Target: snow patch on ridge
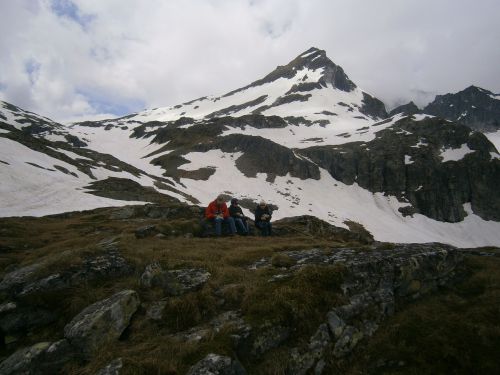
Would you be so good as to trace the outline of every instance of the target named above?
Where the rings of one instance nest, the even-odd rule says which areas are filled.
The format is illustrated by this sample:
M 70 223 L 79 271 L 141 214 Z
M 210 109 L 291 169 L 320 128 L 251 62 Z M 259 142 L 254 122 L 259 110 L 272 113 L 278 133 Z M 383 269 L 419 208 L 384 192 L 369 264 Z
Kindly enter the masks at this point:
M 475 151 L 469 148 L 467 144 L 463 144 L 460 148 L 448 149 L 443 148 L 441 151 L 440 155 L 443 159 L 442 162 L 453 161 L 458 161 L 462 159 L 466 155 Z
M 497 132 L 483 133 L 488 139 L 495 147 L 497 151 L 500 151 L 500 130 L 495 131 Z
M 25 215 L 29 216 L 39 216 L 77 210 L 86 210 L 100 207 L 113 206 L 119 206 L 131 204 L 143 204 L 147 202 L 120 201 L 101 197 L 85 193 L 83 187 L 94 180 L 77 170 L 74 166 L 39 152 L 6 138 L 0 138 L 0 159 L 8 164 L 0 163 L 0 174 L 2 178 L 0 185 L 0 217 Z M 54 167 L 55 165 L 60 166 L 77 175 L 66 174 Z M 35 163 L 38 167 L 28 163 Z M 110 173 L 116 175 L 120 173 Z

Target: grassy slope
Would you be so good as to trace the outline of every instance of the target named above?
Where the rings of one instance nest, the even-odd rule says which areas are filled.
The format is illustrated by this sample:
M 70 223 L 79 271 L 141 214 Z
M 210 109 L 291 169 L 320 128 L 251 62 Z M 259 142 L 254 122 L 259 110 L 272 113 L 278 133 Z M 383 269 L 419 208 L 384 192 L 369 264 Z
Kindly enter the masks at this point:
M 327 268 L 307 267 L 291 279 L 277 283 L 268 283 L 269 278 L 281 272 L 280 267 L 289 265 L 289 259 L 279 254 L 283 251 L 318 247 L 327 248 L 346 245 L 341 239 L 300 234 L 272 238 L 248 237 L 209 239 L 168 236 L 172 229 L 196 226 L 195 220 L 181 219 L 169 221 L 142 217 L 124 220 L 111 220 L 109 208 L 89 212 L 58 217 L 0 219 L 0 269 L 29 264 L 45 258 L 47 265 L 40 273 L 44 276 L 79 262 L 86 256 L 102 251 L 97 245 L 100 241 L 115 237 L 119 238 L 118 248 L 135 269 L 134 275 L 117 279 L 94 282 L 57 293 L 37 296 L 35 304 L 59 311 L 61 318 L 49 327 L 37 330 L 0 352 L 0 356 L 8 355 L 16 348 L 42 341 L 60 339 L 65 324 L 84 307 L 125 288 L 137 289 L 144 304 L 162 299 L 161 289 L 140 289 L 138 279 L 147 264 L 157 260 L 166 269 L 197 267 L 206 268 L 213 276 L 201 290 L 178 297 L 170 297 L 161 323 L 145 319 L 145 307 L 140 308 L 120 341 L 111 343 L 97 353 L 90 363 L 72 362 L 66 370 L 70 373 L 91 374 L 118 356 L 124 359 L 123 374 L 183 374 L 189 366 L 210 352 L 233 355 L 230 326 L 197 345 L 173 341 L 171 335 L 193 326 L 205 323 L 223 311 L 240 309 L 246 320 L 254 327 L 269 322 L 297 327 L 282 347 L 272 350 L 258 360 L 242 359 L 251 374 L 282 374 L 288 360 L 287 348 L 308 339 L 325 317 L 326 312 L 342 299 L 339 289 L 343 271 L 337 267 Z M 380 329 L 374 338 L 357 350 L 353 362 L 329 364 L 341 373 L 379 373 L 492 373 L 499 370 L 495 351 L 500 345 L 500 291 L 499 258 L 469 257 L 471 275 L 455 288 L 406 306 Z M 162 238 L 135 239 L 134 229 L 148 224 L 156 224 L 167 236 Z M 265 256 L 273 257 L 274 268 L 255 271 L 248 270 L 247 266 Z M 386 359 L 386 365 L 378 368 L 373 367 L 381 359 Z M 404 361 L 404 366 L 392 365 Z M 351 242 L 349 246 L 362 246 Z

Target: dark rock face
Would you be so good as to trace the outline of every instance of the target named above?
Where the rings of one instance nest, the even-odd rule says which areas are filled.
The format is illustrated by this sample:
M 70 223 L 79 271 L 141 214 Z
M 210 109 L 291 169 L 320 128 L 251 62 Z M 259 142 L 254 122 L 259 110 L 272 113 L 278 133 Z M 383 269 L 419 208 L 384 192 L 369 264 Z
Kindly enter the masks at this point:
M 470 201 L 473 212 L 487 220 L 500 220 L 500 200 L 497 191 L 500 181 L 500 161 L 489 154 L 496 151 L 493 145 L 480 133 L 473 133 L 467 127 L 436 118 L 430 118 L 417 122 L 410 118 L 406 118 L 399 121 L 393 126 L 378 132 L 376 139 L 365 144 L 353 143 L 328 147 L 315 147 L 299 151 L 316 163 L 328 170 L 333 177 L 347 184 L 357 183 L 362 187 L 374 192 L 381 192 L 398 197 L 402 201 L 408 203 L 413 207 L 404 211 L 409 214 L 417 212 L 437 220 L 451 222 L 461 221 L 466 215 L 462 205 Z M 459 149 L 466 146 L 472 151 L 460 159 L 443 162 L 442 150 Z
M 297 57 L 285 66 L 279 66 L 272 72 L 263 78 L 254 82 L 247 86 L 229 93 L 224 96 L 229 96 L 252 87 L 259 86 L 276 80 L 282 78 L 290 78 L 294 77 L 297 71 L 305 68 L 313 70 L 324 68 L 322 76 L 318 81 L 319 85 L 325 88 L 329 84 L 338 89 L 344 91 L 349 92 L 355 89 L 356 85 L 350 80 L 341 67 L 335 64 L 326 56 L 326 52 L 313 47 Z
M 464 90 L 454 94 L 438 95 L 435 100 L 426 106 L 422 112 L 437 116 L 466 125 L 474 129 L 482 131 L 495 131 L 500 129 L 500 96 L 494 94 L 487 90 L 474 86 L 470 86 Z
M 286 176 L 289 172 L 291 176 L 306 179 L 310 178 L 319 179 L 320 175 L 319 169 L 314 164 L 302 159 L 297 158 L 292 150 L 261 137 L 234 134 L 214 140 L 212 144 L 195 146 L 194 150 L 203 152 L 213 149 L 219 149 L 225 152 L 243 152 L 242 156 L 236 160 L 236 165 L 238 169 L 248 177 L 255 177 L 257 173 L 268 173 L 268 179 L 273 179 L 273 176 Z M 269 160 L 274 161 L 269 164 Z
M 383 119 L 387 117 L 387 114 L 384 103 L 378 99 L 373 97 L 368 94 L 363 92 L 363 99 L 362 103 L 363 103 L 362 107 L 360 108 L 360 112 L 370 117 L 375 118 Z
M 410 101 L 409 103 L 402 105 L 399 106 L 390 111 L 389 116 L 393 116 L 397 114 L 403 114 L 409 116 L 411 115 L 420 113 L 420 110 L 413 101 Z
M 202 172 L 203 168 L 196 171 L 183 171 L 181 166 L 189 161 L 182 156 L 190 152 L 206 152 L 210 150 L 220 150 L 227 153 L 243 152 L 243 154 L 235 162 L 237 168 L 248 177 L 255 177 L 257 173 L 266 173 L 270 181 L 274 180 L 275 176 L 284 176 L 290 173 L 291 177 L 320 179 L 320 173 L 318 167 L 309 161 L 299 158 L 288 148 L 261 137 L 236 134 L 220 137 L 213 137 L 209 139 L 204 135 L 193 135 L 193 127 L 184 130 L 192 132 L 188 143 L 186 142 L 174 151 L 168 154 L 153 160 L 154 164 L 162 166 L 166 171 L 166 175 L 176 178 L 193 178 L 193 173 Z M 271 121 L 279 126 L 286 125 L 285 121 L 272 118 L 261 123 L 257 122 L 255 126 L 269 125 Z M 210 125 L 200 126 L 197 131 L 203 133 L 206 129 L 210 129 Z M 243 125 L 247 123 L 248 118 L 238 123 Z M 211 170 L 211 174 L 205 175 L 205 180 L 216 171 Z M 234 119 L 235 124 L 241 119 Z M 262 121 L 262 116 L 256 118 Z

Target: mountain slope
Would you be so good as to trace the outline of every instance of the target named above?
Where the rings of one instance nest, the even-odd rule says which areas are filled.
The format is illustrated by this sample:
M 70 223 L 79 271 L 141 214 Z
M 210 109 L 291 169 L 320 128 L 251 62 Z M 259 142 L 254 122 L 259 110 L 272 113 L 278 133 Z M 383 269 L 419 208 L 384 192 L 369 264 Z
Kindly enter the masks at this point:
M 496 188 L 499 184 L 500 158 L 493 145 L 484 137 L 456 124 L 435 119 L 427 115 L 404 116 L 400 113 L 388 119 L 383 103 L 360 90 L 337 65 L 327 58 L 324 51 L 312 48 L 285 65 L 279 67 L 263 78 L 220 97 L 206 97 L 172 107 L 149 110 L 116 119 L 81 122 L 68 127 L 50 126 L 61 133 L 54 147 L 91 158 L 85 170 L 81 161 L 67 162 L 88 172 L 86 180 L 74 188 L 77 195 L 92 192 L 102 197 L 139 200 L 177 199 L 206 205 L 220 193 L 241 198 L 246 214 L 262 198 L 276 207 L 273 219 L 302 215 L 313 215 L 337 226 L 346 227 L 349 221 L 359 222 L 379 240 L 395 242 L 445 242 L 460 246 L 478 246 L 500 244 L 499 200 Z M 50 157 L 53 134 L 28 134 L 31 149 L 38 147 Z M 22 131 L 4 123 L 2 138 L 16 137 L 15 141 L 20 142 Z M 8 215 L 26 214 L 24 206 L 17 197 L 12 203 Z M 68 136 L 76 143 L 69 143 Z M 95 176 L 94 169 L 101 171 Z
M 85 147 L 86 143 L 79 138 L 69 133 L 66 127 L 51 120 L 23 110 L 5 102 L 0 102 L 0 174 L 2 178 L 0 185 L 0 204 L 2 216 L 21 215 L 33 215 L 37 216 L 67 211 L 89 209 L 98 207 L 145 202 L 141 199 L 126 199 L 121 201 L 88 194 L 93 191 L 92 184 L 98 181 L 114 178 L 125 178 L 138 183 L 145 187 L 154 187 L 160 180 L 108 154 L 99 153 Z M 172 200 L 166 196 L 165 199 Z

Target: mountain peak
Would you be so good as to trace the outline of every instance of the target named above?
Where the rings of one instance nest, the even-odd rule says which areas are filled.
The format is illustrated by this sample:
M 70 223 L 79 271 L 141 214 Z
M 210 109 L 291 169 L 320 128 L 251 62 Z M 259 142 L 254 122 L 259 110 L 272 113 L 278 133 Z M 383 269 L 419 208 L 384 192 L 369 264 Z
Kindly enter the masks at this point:
M 279 66 L 273 71 L 262 79 L 253 83 L 252 86 L 271 82 L 281 78 L 291 79 L 296 75 L 298 71 L 309 70 L 313 72 L 320 70 L 320 75 L 317 83 L 325 88 L 329 85 L 335 88 L 343 91 L 350 92 L 354 90 L 356 86 L 348 77 L 344 72 L 342 68 L 327 57 L 326 52 L 315 47 L 312 47 L 298 56 L 287 64 L 283 66 Z

